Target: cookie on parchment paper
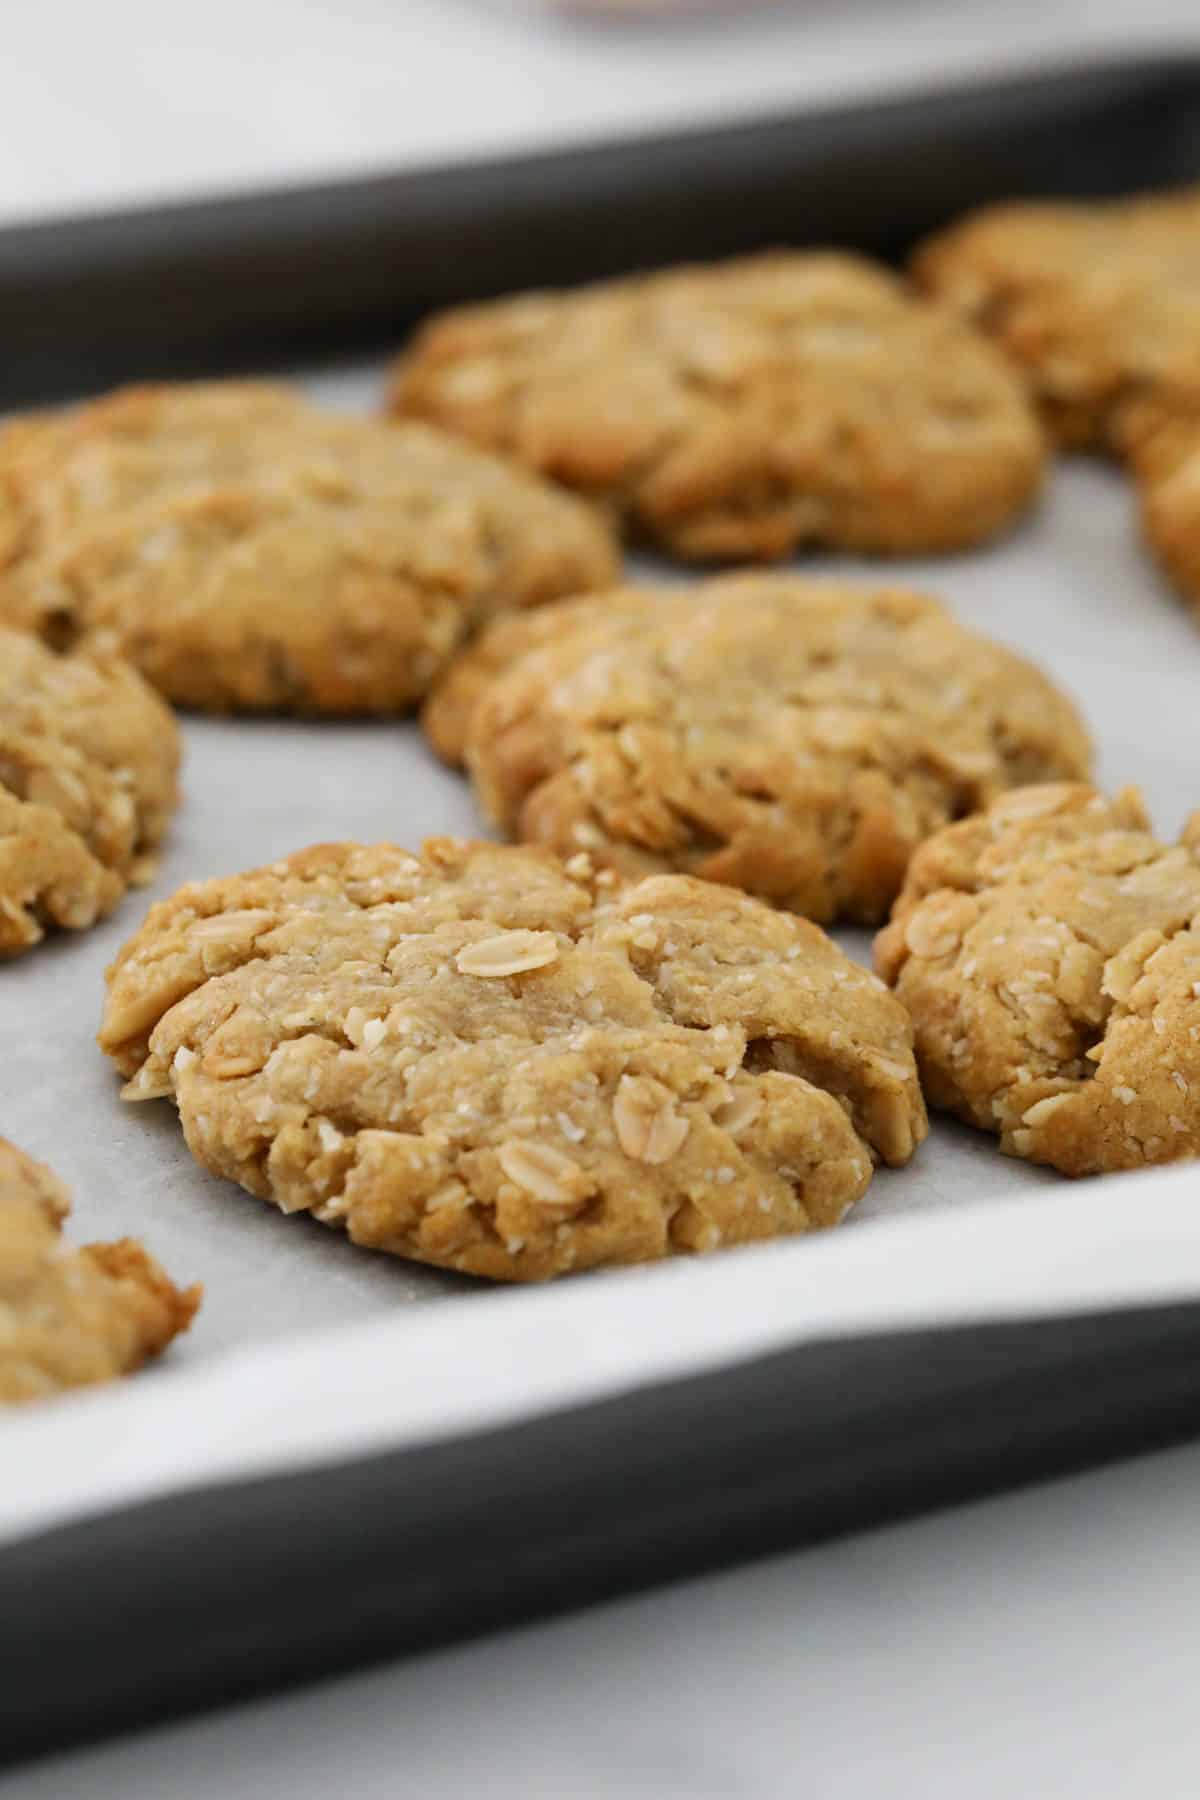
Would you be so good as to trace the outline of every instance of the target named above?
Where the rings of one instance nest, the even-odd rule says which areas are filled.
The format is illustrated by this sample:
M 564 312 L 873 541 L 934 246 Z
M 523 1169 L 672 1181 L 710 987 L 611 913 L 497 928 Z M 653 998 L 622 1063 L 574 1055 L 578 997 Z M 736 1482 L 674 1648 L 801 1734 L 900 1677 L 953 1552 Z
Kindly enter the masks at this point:
M 282 385 L 223 383 L 130 388 L 57 417 L 42 415 L 0 434 L 0 618 L 27 625 L 57 644 L 98 645 L 123 652 L 172 702 L 209 710 L 363 714 L 402 710 L 415 703 L 469 631 L 506 607 L 532 606 L 612 582 L 619 568 L 612 536 L 592 509 L 533 477 L 420 424 L 397 430 L 379 421 L 328 415 Z
M 0 627 L 0 958 L 17 954 L 41 940 L 47 927 L 86 928 L 113 909 L 128 886 L 148 880 L 178 794 L 179 735 L 171 712 L 129 665 L 114 656 L 58 655 L 29 634 Z
M 165 1349 L 175 1336 L 188 1328 L 201 1300 L 200 1288 L 180 1291 L 135 1240 L 70 1248 L 61 1238 L 62 1223 L 71 1208 L 65 1189 L 49 1170 L 0 1137 L 0 1405 L 32 1401 L 128 1374 Z
M 1200 616 L 1200 408 L 1169 416 L 1161 415 L 1137 433 L 1129 447 L 1129 463 L 1138 491 L 1143 534 L 1150 549 L 1174 585 Z
M 1016 520 L 1036 495 L 1044 460 L 1043 435 L 1017 379 L 988 342 L 948 313 L 925 302 L 881 266 L 844 253 L 783 251 L 715 265 L 679 268 L 566 293 L 535 293 L 442 314 L 423 327 L 394 368 L 389 404 L 394 414 L 427 419 L 605 503 L 630 532 L 691 560 L 776 560 L 812 543 L 890 554 L 946 550 L 980 542 Z
M 623 588 L 495 620 L 455 657 L 423 703 L 419 719 L 423 732 L 441 759 L 456 769 L 465 766 L 475 710 L 498 679 L 536 652 L 555 649 L 592 628 L 625 630 L 630 622 L 641 617 L 652 590 Z
M 505 623 L 467 652 L 430 703 L 425 722 L 443 755 L 465 757 L 485 812 L 508 835 L 544 844 L 566 857 L 581 850 L 628 876 L 672 869 L 737 886 L 812 918 L 877 922 L 886 915 L 916 845 L 951 821 L 985 805 L 1008 786 L 1088 774 L 1091 746 L 1074 705 L 1027 661 L 962 627 L 934 600 L 898 590 L 873 590 L 782 575 L 754 574 L 719 578 L 685 590 L 624 589 Z
M 1195 277 L 1200 258 L 1200 191 L 1200 187 L 1112 202 L 1010 204 L 976 212 L 920 246 L 913 260 L 914 275 L 925 290 L 990 335 L 1024 375 L 1052 434 L 1064 445 L 1119 450 L 1158 413 L 1200 399 L 1200 294 Z
M 1108 800 L 1085 785 L 1055 784 L 1005 795 L 984 814 L 946 829 L 917 852 L 891 922 L 877 938 L 875 963 L 912 1015 L 924 1091 L 930 1102 L 1000 1136 L 1002 1149 L 1076 1176 L 1131 1169 L 1200 1156 L 1200 815 L 1193 816 L 1176 845 L 1155 838 L 1136 791 Z
M 319 845 L 264 869 L 188 887 L 154 908 L 111 969 L 100 1043 L 127 1077 L 127 1100 L 174 1099 L 191 1152 L 206 1167 L 288 1212 L 308 1212 L 367 1247 L 480 1276 L 519 1281 L 768 1239 L 835 1224 L 868 1187 L 874 1161 L 905 1163 L 927 1130 L 905 1013 L 881 982 L 851 961 L 817 928 L 725 888 L 669 875 L 624 886 L 580 857 L 566 867 L 541 850 L 433 840 L 418 857 L 388 845 Z

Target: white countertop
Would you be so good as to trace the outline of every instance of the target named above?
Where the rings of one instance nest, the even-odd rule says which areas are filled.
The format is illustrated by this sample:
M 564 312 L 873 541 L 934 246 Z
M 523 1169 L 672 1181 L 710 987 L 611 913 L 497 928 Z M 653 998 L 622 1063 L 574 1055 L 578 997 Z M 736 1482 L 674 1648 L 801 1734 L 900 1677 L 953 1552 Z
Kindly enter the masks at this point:
M 1200 1613 L 1200 1445 L 691 1583 L 53 1761 L 0 1781 L 2 1800 L 452 1800 L 799 1800 L 1130 1800 L 1188 1800 L 1195 1794 L 1200 1722 L 1195 1700 L 1196 1620 Z
M 0 221 L 188 193 L 205 193 L 454 158 L 809 103 L 1069 61 L 1087 47 L 1116 54 L 1133 45 L 1200 43 L 1200 16 L 1193 0 L 871 0 L 786 0 L 740 19 L 669 26 L 570 25 L 530 0 L 210 0 L 189 8 L 147 0 L 6 0 L 0 74 L 0 119 L 4 120 L 5 154 L 0 161 Z
M 795 1555 L 78 1754 L 0 1778 L 3 1800 L 240 1800 L 489 1796 L 489 1800 L 827 1795 L 830 1800 L 1013 1800 L 1014 1795 L 1172 1798 L 1194 1792 L 1200 1721 L 1194 1699 L 1195 1623 L 1200 1607 L 1200 1445 Z M 1007 0 L 805 0 L 732 25 L 630 31 L 530 24 L 517 0 L 220 0 L 184 10 L 153 0 L 9 0 L 0 77 L 7 154 L 0 165 L 0 221 L 453 157 L 930 83 L 953 75 L 1054 62 L 1091 49 L 1200 43 L 1196 0 Z

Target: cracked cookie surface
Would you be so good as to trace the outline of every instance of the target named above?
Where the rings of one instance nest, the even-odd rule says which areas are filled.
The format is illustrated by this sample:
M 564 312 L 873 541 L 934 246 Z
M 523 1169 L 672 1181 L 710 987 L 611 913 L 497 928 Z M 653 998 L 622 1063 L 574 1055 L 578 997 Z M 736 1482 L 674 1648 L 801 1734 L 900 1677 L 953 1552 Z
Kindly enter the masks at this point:
M 1007 786 L 1089 773 L 1090 747 L 1077 712 L 1032 664 L 959 626 L 937 602 L 914 594 L 760 574 L 725 577 L 685 590 L 624 589 L 502 624 L 457 663 L 429 706 L 425 724 L 444 755 L 464 754 L 485 811 L 503 831 L 568 855 L 581 850 L 630 876 L 668 867 L 737 886 L 812 918 L 883 919 L 916 846 L 936 829 L 986 804 Z
M 38 631 L 56 644 L 98 645 L 123 652 L 172 702 L 209 710 L 352 714 L 402 710 L 417 701 L 463 638 L 494 613 L 586 591 L 615 579 L 618 566 L 612 535 L 590 508 L 536 478 L 432 429 L 326 414 L 282 386 L 229 383 L 131 388 L 63 415 L 20 421 L 0 437 L 0 616 Z
M 198 1287 L 180 1292 L 135 1240 L 71 1248 L 62 1241 L 61 1226 L 71 1207 L 65 1188 L 49 1170 L 0 1137 L 0 1405 L 44 1399 L 70 1388 L 96 1384 L 131 1372 L 159 1353 L 191 1323 L 201 1297 Z
M 1085 785 L 1061 784 L 1017 792 L 930 840 L 915 856 L 892 921 L 877 938 L 876 964 L 911 1014 L 927 1100 L 999 1135 L 1004 1150 L 1077 1176 L 1129 1169 L 1200 1156 L 1200 814 L 1193 816 L 1176 846 L 1154 838 L 1139 798 L 1132 790 L 1110 801 Z
M 390 845 L 320 845 L 259 871 L 187 887 L 154 909 L 112 967 L 100 1043 L 126 1076 L 126 1099 L 173 1098 L 191 1151 L 204 1166 L 288 1212 L 307 1211 L 361 1245 L 480 1276 L 519 1281 L 760 1240 L 834 1224 L 868 1187 L 873 1161 L 906 1162 L 926 1131 L 906 1014 L 880 981 L 849 961 L 819 929 L 723 888 L 672 875 L 623 886 L 579 857 L 568 868 L 539 850 L 434 840 L 416 857 Z
M 780 559 L 807 543 L 886 553 L 941 550 L 979 542 L 1017 518 L 1037 492 L 1044 458 L 1042 434 L 1018 382 L 993 347 L 950 314 L 921 300 L 881 266 L 842 253 L 777 253 L 704 267 L 684 267 L 567 293 L 542 292 L 444 314 L 427 323 L 395 366 L 389 401 L 394 413 L 429 419 L 606 503 L 629 530 L 695 559 Z
M 149 879 L 176 800 L 180 739 L 171 712 L 129 665 L 114 656 L 59 656 L 29 634 L 0 627 L 0 958 L 23 952 L 41 939 L 48 926 L 83 929 L 113 909 L 128 886 Z
M 992 336 L 1026 378 L 1050 431 L 1064 446 L 1121 449 L 1144 416 L 1200 396 L 1200 187 L 1120 201 L 1085 204 L 1034 203 L 995 207 L 967 217 L 919 248 L 912 266 L 924 289 Z

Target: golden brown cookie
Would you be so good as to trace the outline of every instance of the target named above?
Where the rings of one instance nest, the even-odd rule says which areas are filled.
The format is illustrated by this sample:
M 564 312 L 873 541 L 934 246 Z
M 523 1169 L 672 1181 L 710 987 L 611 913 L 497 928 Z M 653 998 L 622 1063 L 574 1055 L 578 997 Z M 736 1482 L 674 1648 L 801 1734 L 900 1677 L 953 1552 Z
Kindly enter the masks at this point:
M 365 1246 L 494 1279 L 525 1280 L 770 1238 L 835 1224 L 868 1187 L 873 1159 L 904 1163 L 926 1132 L 906 1015 L 880 982 L 853 963 L 817 928 L 723 888 L 672 875 L 623 886 L 579 857 L 566 867 L 541 851 L 435 839 L 416 857 L 389 845 L 320 845 L 262 870 L 188 887 L 154 909 L 112 968 L 100 1042 L 127 1077 L 126 1099 L 173 1098 L 196 1159 L 287 1212 L 306 1211 Z
M 0 957 L 16 954 L 39 941 L 48 925 L 77 929 L 89 926 L 114 907 L 128 886 L 148 880 L 178 794 L 179 735 L 170 711 L 130 666 L 115 656 L 57 655 L 29 634 L 0 627 Z
M 483 637 L 430 707 L 428 723 L 444 755 L 464 750 L 483 808 L 503 831 L 569 855 L 580 850 L 629 876 L 673 868 L 740 887 L 814 919 L 880 920 L 895 896 L 914 848 L 931 833 L 1019 783 L 1087 774 L 1091 747 L 1072 704 L 1028 662 L 959 626 L 937 602 L 913 594 L 759 574 L 726 577 L 684 590 L 627 589 L 548 610 L 528 621 L 528 653 L 517 621 Z
M 1000 1136 L 1002 1149 L 1076 1176 L 1131 1168 L 1200 1156 L 1200 814 L 1193 816 L 1177 846 L 1153 837 L 1138 794 L 1130 790 L 1110 802 L 1087 786 L 1062 784 L 1022 790 L 933 838 L 915 855 L 892 921 L 877 938 L 876 965 L 911 1013 L 925 1093 L 930 1102 Z
M 861 258 L 829 252 L 781 252 L 705 267 L 687 267 L 567 293 L 538 293 L 441 315 L 425 326 L 394 368 L 390 410 L 434 422 L 606 503 L 628 528 L 687 558 L 775 560 L 808 543 L 887 553 L 944 550 L 978 542 L 1012 522 L 1032 501 L 1043 469 L 1043 438 L 1019 384 L 990 345 L 950 315 L 918 299 L 886 270 Z
M 171 701 L 204 709 L 352 714 L 402 710 L 418 699 L 468 632 L 503 608 L 530 606 L 609 583 L 619 568 L 611 535 L 591 509 L 534 478 L 421 425 L 398 431 L 380 422 L 324 414 L 282 386 L 227 384 L 131 388 L 56 419 L 34 419 L 0 437 L 0 617 L 32 626 L 56 644 L 100 645 L 124 652 Z
M 455 657 L 427 697 L 421 709 L 420 721 L 423 731 L 440 758 L 455 768 L 465 766 L 474 710 L 499 678 L 538 651 L 557 648 L 587 629 L 609 625 L 620 631 L 617 621 L 639 619 L 651 590 L 623 588 L 606 590 L 601 594 L 497 619 Z
M 1138 489 L 1143 535 L 1167 575 L 1196 611 L 1200 613 L 1200 414 L 1179 414 L 1173 417 L 1157 416 L 1152 425 L 1147 420 L 1128 444 L 1130 466 Z
M 0 1405 L 47 1398 L 67 1389 L 107 1381 L 137 1369 L 189 1326 L 201 1299 L 199 1287 L 180 1291 L 134 1240 L 69 1249 L 61 1239 L 61 1226 L 71 1207 L 65 1189 L 49 1170 L 0 1137 Z
M 924 244 L 914 257 L 913 270 L 924 290 L 991 335 L 1025 377 L 1052 433 L 1064 445 L 1120 449 L 1143 414 L 1200 398 L 1200 295 L 1195 278 L 1200 261 L 1200 187 L 1120 201 L 1085 204 L 1038 203 L 1000 206 L 974 214 Z

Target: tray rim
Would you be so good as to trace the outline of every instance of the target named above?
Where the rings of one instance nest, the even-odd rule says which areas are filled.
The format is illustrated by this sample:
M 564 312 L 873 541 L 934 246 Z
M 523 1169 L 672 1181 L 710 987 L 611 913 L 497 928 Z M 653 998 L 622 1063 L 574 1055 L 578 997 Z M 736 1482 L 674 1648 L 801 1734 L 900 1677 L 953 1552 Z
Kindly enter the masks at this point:
M 204 1485 L 0 1545 L 0 1670 L 0 1769 L 118 1733 L 609 1599 L 1189 1440 L 1200 1427 L 1200 1305 L 1110 1310 L 1063 1319 L 893 1333 L 851 1340 L 858 1406 L 839 1407 L 847 1344 L 826 1340 L 490 1430 L 280 1475 Z M 890 1396 L 907 1369 L 912 1375 L 898 1416 Z M 806 1456 L 822 1471 L 815 1483 L 792 1466 Z M 922 1385 L 932 1362 L 953 1372 Z M 999 1416 L 1007 1429 L 1000 1446 L 990 1422 Z M 798 1398 L 810 1402 L 799 1425 L 792 1415 Z M 640 1507 L 627 1507 L 628 1486 L 637 1486 Z M 47 1702 L 45 1669 L 56 1671 Z
M 716 118 L 569 140 L 558 146 L 528 146 L 409 164 L 396 164 L 328 177 L 251 184 L 232 193 L 211 189 L 111 208 L 81 208 L 34 218 L 0 219 L 0 241 L 27 233 L 30 240 L 102 226 L 217 213 L 226 221 L 244 208 L 333 202 L 345 196 L 381 194 L 398 186 L 490 170 L 522 170 L 605 158 L 614 152 L 686 149 L 713 143 L 718 149 L 780 129 L 823 125 L 828 121 L 874 124 L 928 105 L 969 104 L 982 98 L 1035 97 L 1111 78 L 1118 87 L 1149 80 L 1171 84 L 1200 79 L 1200 40 L 1184 37 L 1176 46 L 1159 38 L 1128 50 L 1105 47 L 1080 59 L 1060 51 L 1046 61 L 1031 57 L 1004 65 L 999 73 L 981 72 L 944 82 L 931 73 L 906 84 L 812 105 L 770 107 L 741 119 Z
M 82 210 L 0 225 L 0 332 L 15 352 L 0 375 L 0 409 L 46 403 L 127 380 L 191 373 L 201 343 L 200 370 L 276 367 L 362 343 L 361 321 L 370 318 L 369 342 L 392 341 L 424 309 L 453 303 L 453 296 L 437 285 L 406 301 L 400 291 L 411 276 L 412 253 L 466 232 L 501 203 L 535 224 L 547 192 L 570 193 L 575 207 L 595 210 L 606 192 L 642 181 L 663 201 L 677 190 L 679 174 L 700 159 L 709 181 L 743 180 L 762 157 L 813 159 L 828 132 L 837 131 L 862 150 L 897 128 L 946 131 L 972 125 L 981 110 L 1075 104 L 1094 112 L 1108 94 L 1114 104 L 1145 94 L 1193 89 L 1200 81 L 1200 43 L 1155 40 L 1138 49 L 1105 48 L 1081 61 L 1063 55 L 940 82 L 931 73 L 901 89 L 799 108 L 772 108 L 746 119 L 698 122 L 518 151 L 256 187 L 224 197 L 212 192 L 99 211 Z M 316 312 L 302 324 L 284 297 L 306 252 L 313 218 L 339 254 L 338 281 L 316 298 Z M 219 276 L 229 292 L 214 354 L 212 334 L 196 324 L 215 303 L 210 290 L 197 307 L 195 293 Z M 58 355 L 62 332 L 83 336 L 99 379 L 81 378 Z M 470 276 L 466 298 L 532 284 L 531 276 L 506 274 L 504 280 Z M 551 277 L 551 283 L 603 277 L 613 265 L 602 257 L 595 270 Z M 369 265 L 390 258 L 389 300 Z M 618 266 L 644 267 L 654 259 L 635 255 Z M 705 253 L 669 248 L 667 261 Z M 481 268 L 492 266 L 477 242 L 472 255 Z M 661 227 L 674 229 L 660 206 Z

